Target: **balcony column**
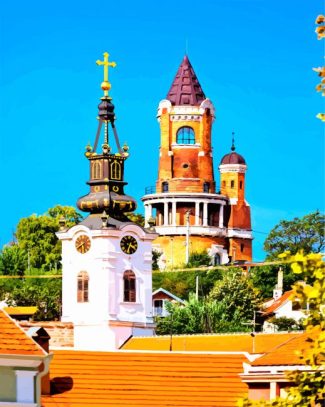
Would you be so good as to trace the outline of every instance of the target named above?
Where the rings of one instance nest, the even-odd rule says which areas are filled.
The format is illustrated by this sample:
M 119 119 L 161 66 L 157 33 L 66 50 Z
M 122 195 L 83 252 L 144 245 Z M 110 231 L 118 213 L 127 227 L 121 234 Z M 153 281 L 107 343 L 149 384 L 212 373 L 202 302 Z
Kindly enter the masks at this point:
M 209 203 L 205 202 L 203 204 L 203 226 L 208 226 L 208 204 Z
M 199 226 L 200 224 L 200 202 L 195 202 L 195 226 Z
M 164 226 L 168 226 L 168 202 L 164 202 L 164 215 L 163 224 Z
M 176 201 L 172 201 L 172 225 L 175 226 L 176 226 L 176 210 L 177 206 Z
M 224 205 L 220 205 L 219 216 L 219 228 L 223 228 L 224 224 L 223 225 L 224 219 Z
M 149 227 L 148 221 L 151 216 L 152 216 L 152 206 L 151 204 L 147 204 L 143 207 L 145 207 L 145 227 Z

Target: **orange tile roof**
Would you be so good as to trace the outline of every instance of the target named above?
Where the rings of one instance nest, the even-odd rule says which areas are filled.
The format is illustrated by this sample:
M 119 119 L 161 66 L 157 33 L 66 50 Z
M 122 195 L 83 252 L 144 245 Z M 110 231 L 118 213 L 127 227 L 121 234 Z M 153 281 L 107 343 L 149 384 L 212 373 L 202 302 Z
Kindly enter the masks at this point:
M 193 335 L 174 335 L 172 341 L 172 346 L 174 351 L 214 351 L 260 353 L 264 353 L 283 343 L 302 334 L 303 333 L 274 333 L 270 334 L 256 333 L 254 339 L 249 333 L 241 334 L 215 334 Z M 170 346 L 170 335 L 166 336 L 146 337 L 134 337 L 124 344 L 122 350 L 145 350 L 168 351 Z
M 297 337 L 293 337 L 286 342 L 278 346 L 264 355 L 255 360 L 251 365 L 254 366 L 262 366 L 285 365 L 305 365 L 304 361 L 299 357 L 299 351 L 306 350 L 310 347 L 310 343 L 307 339 L 311 337 L 315 337 L 316 334 L 305 333 Z
M 0 309 L 0 354 L 17 355 L 29 355 L 42 356 L 47 354 L 35 341 L 31 339 L 7 313 Z
M 133 407 L 154 406 L 158 407 L 177 406 L 181 407 L 217 406 L 222 407 L 235 406 L 238 398 L 247 395 L 247 385 L 241 381 L 239 375 L 242 371 L 244 362 L 248 361 L 243 354 L 216 354 L 144 352 L 98 352 L 67 350 L 54 351 L 54 356 L 50 368 L 50 374 L 52 381 L 52 386 L 57 394 L 49 396 L 42 396 L 42 407 L 58 406 L 63 407 L 87 407 L 122 406 Z
M 271 305 L 265 309 L 263 311 L 264 314 L 269 314 L 274 312 L 275 311 L 290 299 L 290 297 L 293 293 L 293 289 L 289 291 L 285 292 L 282 296 L 272 303 L 272 305 Z
M 5 307 L 2 309 L 10 315 L 32 315 L 37 312 L 37 307 L 35 306 L 18 306 L 12 307 L 7 306 L 9 307 Z

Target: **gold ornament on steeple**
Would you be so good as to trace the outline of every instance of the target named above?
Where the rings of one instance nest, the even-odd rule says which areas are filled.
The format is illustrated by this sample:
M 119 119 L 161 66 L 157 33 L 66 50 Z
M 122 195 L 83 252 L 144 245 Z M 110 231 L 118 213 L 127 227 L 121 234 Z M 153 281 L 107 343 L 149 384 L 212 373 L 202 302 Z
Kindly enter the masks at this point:
M 106 96 L 108 96 L 108 91 L 110 90 L 111 86 L 110 82 L 108 80 L 108 68 L 111 67 L 116 67 L 116 62 L 110 62 L 108 61 L 109 55 L 106 51 L 103 55 L 104 56 L 104 60 L 103 61 L 99 60 L 96 61 L 96 64 L 99 65 L 103 65 L 104 67 L 104 80 L 101 84 L 101 88 L 103 89 L 105 97 Z

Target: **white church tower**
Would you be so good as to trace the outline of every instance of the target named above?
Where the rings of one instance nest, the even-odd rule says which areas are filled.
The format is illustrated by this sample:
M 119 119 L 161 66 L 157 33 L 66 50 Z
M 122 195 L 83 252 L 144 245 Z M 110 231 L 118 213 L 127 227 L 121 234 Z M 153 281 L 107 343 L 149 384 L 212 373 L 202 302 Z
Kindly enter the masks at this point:
M 90 178 L 87 183 L 90 187 L 90 193 L 77 200 L 78 209 L 90 213 L 81 223 L 69 229 L 65 229 L 65 224 L 62 219 L 61 228 L 57 235 L 62 242 L 63 293 L 62 298 L 62 321 L 74 323 L 74 348 L 89 350 L 117 350 L 130 336 L 152 335 L 154 328 L 152 309 L 152 242 L 157 236 L 154 230 L 142 228 L 129 220 L 126 214 L 135 210 L 136 204 L 133 198 L 124 194 L 124 162 L 128 156 L 128 146 L 120 147 L 115 125 L 114 107 L 108 94 L 111 85 L 108 81 L 108 67 L 116 64 L 108 61 L 108 54 L 104 52 L 104 61 L 97 61 L 98 65 L 104 65 L 104 80 L 101 85 L 104 94 L 99 105 L 99 124 L 94 146 L 87 146 L 85 154 L 90 163 Z M 108 132 L 109 123 L 113 130 L 118 152 L 113 154 L 109 145 Z M 103 122 L 104 124 L 104 139 L 100 152 L 96 152 Z

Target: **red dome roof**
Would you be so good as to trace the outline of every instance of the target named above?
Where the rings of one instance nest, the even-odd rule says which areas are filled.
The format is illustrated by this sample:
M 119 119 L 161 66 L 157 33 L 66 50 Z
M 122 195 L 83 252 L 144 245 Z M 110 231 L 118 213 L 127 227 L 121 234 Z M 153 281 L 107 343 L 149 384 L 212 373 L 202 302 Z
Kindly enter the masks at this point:
M 239 154 L 233 151 L 233 152 L 226 154 L 222 159 L 220 163 L 220 165 L 229 164 L 246 164 L 245 159 Z

